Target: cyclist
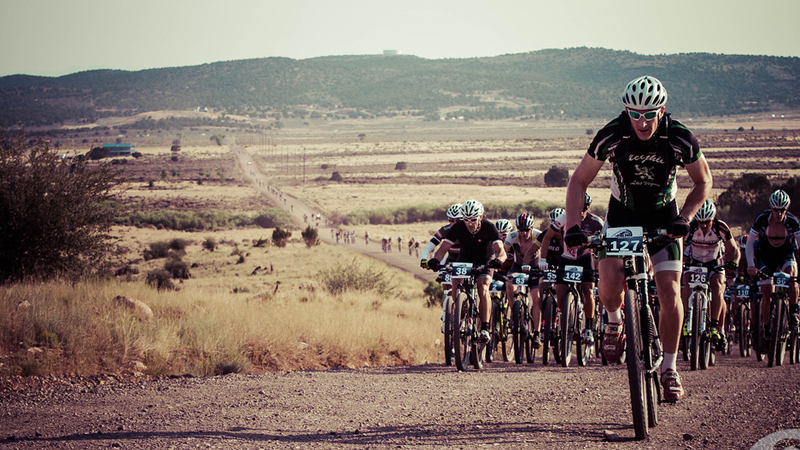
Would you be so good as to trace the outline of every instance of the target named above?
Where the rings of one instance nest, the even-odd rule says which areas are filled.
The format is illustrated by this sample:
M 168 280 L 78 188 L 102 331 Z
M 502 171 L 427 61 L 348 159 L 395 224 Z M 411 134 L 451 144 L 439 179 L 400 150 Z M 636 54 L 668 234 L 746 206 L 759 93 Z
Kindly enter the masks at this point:
M 584 303 L 585 328 L 582 333 L 584 343 L 590 345 L 594 343 L 594 337 L 592 331 L 595 307 L 594 296 L 594 276 L 596 264 L 595 254 L 587 248 L 581 247 L 567 248 L 565 245 L 556 265 L 557 269 L 556 294 L 558 303 L 563 310 L 567 287 L 563 279 L 565 265 L 577 265 L 583 268 L 580 288 L 582 292 Z M 604 222 L 600 217 L 590 212 L 592 197 L 587 193 L 584 197 L 584 204 L 581 214 L 580 229 L 587 235 L 593 235 L 602 231 Z M 549 243 L 556 235 L 563 240 L 564 225 L 567 214 L 563 213 L 553 220 L 542 241 L 542 259 L 549 259 Z
M 627 84 L 622 97 L 625 110 L 596 134 L 588 150 L 571 177 L 567 191 L 567 214 L 565 240 L 572 246 L 578 246 L 587 240 L 580 227 L 581 209 L 585 192 L 607 159 L 611 162 L 613 176 L 605 227 L 642 226 L 647 232 L 666 228 L 670 236 L 680 239 L 689 232 L 689 222 L 710 193 L 712 182 L 711 173 L 696 138 L 686 127 L 666 113 L 667 91 L 657 78 L 643 75 Z M 665 401 L 678 401 L 685 393 L 675 366 L 683 317 L 683 307 L 680 295 L 682 240 L 667 243 L 652 243 L 648 247 L 661 308 L 659 330 L 665 352 L 661 368 L 661 379 Z M 621 330 L 624 277 L 622 259 L 606 256 L 601 251 L 598 260 L 599 277 L 598 292 L 609 317 L 602 349 L 608 361 L 619 362 L 625 337 Z M 678 166 L 684 166 L 693 185 L 680 211 L 676 202 L 676 173 Z
M 748 234 L 746 252 L 748 269 L 748 273 L 752 278 L 761 270 L 770 273 L 781 271 L 787 273 L 791 276 L 797 276 L 798 269 L 794 253 L 797 251 L 800 240 L 800 223 L 795 215 L 787 211 L 790 204 L 790 199 L 787 193 L 782 190 L 775 190 L 769 198 L 770 209 L 764 211 L 757 216 L 753 225 Z M 771 295 L 773 291 L 772 280 L 768 278 L 760 283 L 762 292 L 761 313 L 762 324 L 769 335 L 768 322 Z M 789 312 L 790 328 L 797 329 L 799 320 L 798 313 L 798 288 L 796 280 L 791 280 L 789 290 L 789 298 L 790 308 Z
M 423 246 L 421 254 L 420 267 L 424 269 L 428 269 L 428 259 L 430 255 L 442 241 L 443 237 L 452 226 L 461 219 L 461 204 L 457 203 L 452 205 L 447 209 L 446 214 L 449 223 L 439 229 L 425 246 Z M 448 259 L 457 260 L 459 249 L 459 245 L 451 245 L 446 256 L 442 260 L 442 264 Z M 443 292 L 448 292 L 451 288 L 450 282 L 441 282 Z M 444 333 L 444 324 L 445 314 L 443 310 L 442 317 L 442 333 Z M 443 308 L 446 306 L 446 302 L 443 301 Z
M 739 248 L 733 237 L 729 227 L 726 223 L 716 218 L 716 207 L 711 200 L 707 199 L 695 215 L 690 224 L 689 232 L 685 239 L 686 249 L 684 253 L 687 259 L 686 266 L 702 266 L 708 269 L 711 297 L 709 337 L 717 342 L 719 351 L 725 351 L 727 341 L 724 336 L 724 331 L 720 324 L 724 324 L 726 313 L 726 304 L 724 300 L 725 280 L 725 268 L 735 275 L 740 255 Z M 688 299 L 691 292 L 688 285 L 688 273 L 684 277 L 683 302 L 684 308 L 688 307 Z M 724 268 L 718 267 L 722 264 L 723 255 L 726 262 Z M 689 326 L 685 323 L 684 330 Z
M 526 211 L 518 215 L 516 219 L 516 224 L 517 230 L 509 234 L 504 243 L 507 251 L 511 254 L 512 265 L 507 271 L 508 276 L 529 271 L 530 266 L 524 268 L 524 255 L 533 247 L 536 242 L 536 238 L 540 235 L 541 231 L 533 227 L 534 223 L 534 216 Z M 533 346 L 538 349 L 541 344 L 539 336 L 541 325 L 541 303 L 539 299 L 538 278 L 531 278 L 529 285 L 529 293 L 531 300 L 531 315 L 534 326 L 533 335 Z M 511 301 L 514 297 L 515 291 L 515 286 L 511 283 L 506 283 L 506 296 Z
M 510 233 L 514 232 L 514 226 L 512 222 L 506 219 L 500 219 L 495 222 L 495 226 L 497 229 L 503 243 L 505 251 L 508 257 L 511 248 L 505 243 Z M 511 267 L 513 263 L 513 258 L 507 258 L 504 262 L 501 268 L 495 271 L 494 279 L 498 280 L 502 280 L 502 277 L 508 274 L 508 271 Z
M 546 259 L 545 252 L 541 249 L 543 245 L 543 239 L 546 233 L 540 232 L 531 246 L 526 252 L 523 258 L 523 268 L 530 270 L 530 266 L 535 263 L 542 272 L 548 270 L 550 266 L 556 267 L 558 261 L 558 257 L 562 252 L 563 248 L 561 236 L 556 236 L 548 242 L 548 250 Z M 535 320 L 535 328 L 533 338 L 533 346 L 538 349 L 540 346 L 540 335 L 541 323 Z M 550 288 L 551 283 L 541 278 L 538 283 L 538 291 L 537 295 L 541 300 L 543 292 Z M 552 224 L 559 215 L 563 214 L 564 208 L 554 208 L 548 215 L 549 222 Z M 534 307 L 541 313 L 541 304 L 535 304 Z
M 500 268 L 506 256 L 502 241 L 495 225 L 484 217 L 484 206 L 476 200 L 467 200 L 461 207 L 462 220 L 456 223 L 449 229 L 434 257 L 428 260 L 428 268 L 432 270 L 438 270 L 441 259 L 454 243 L 461 243 L 458 262 L 470 262 L 474 265 L 486 265 L 486 269 L 482 271 L 477 279 L 477 288 L 479 299 L 479 313 L 481 320 L 480 340 L 488 344 L 490 338 L 489 323 L 491 311 L 490 307 L 489 286 L 495 269 Z M 455 304 L 460 279 L 453 279 L 451 293 Z

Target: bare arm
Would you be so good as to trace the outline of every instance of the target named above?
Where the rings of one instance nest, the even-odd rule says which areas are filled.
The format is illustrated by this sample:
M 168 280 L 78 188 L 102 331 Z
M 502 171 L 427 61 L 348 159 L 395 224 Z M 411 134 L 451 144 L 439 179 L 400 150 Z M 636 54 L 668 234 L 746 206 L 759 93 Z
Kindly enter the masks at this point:
M 724 241 L 726 261 L 733 262 L 739 262 L 741 254 L 739 247 L 733 238 Z
M 573 173 L 569 181 L 566 197 L 566 222 L 564 226 L 564 231 L 569 230 L 572 226 L 580 224 L 586 190 L 596 176 L 604 162 L 594 158 L 586 154 L 581 161 Z
M 679 214 L 688 220 L 692 219 L 711 192 L 712 184 L 712 178 L 710 170 L 705 158 L 702 154 L 698 160 L 685 166 L 688 174 L 693 182 L 693 186 L 688 195 Z
M 505 251 L 502 241 L 492 241 L 492 247 L 494 251 L 494 256 L 502 262 L 504 262 L 507 258 L 507 254 Z
M 548 228 L 542 241 L 541 248 L 541 253 L 540 258 L 546 261 L 550 244 L 550 243 L 557 232 L 551 227 Z
M 535 254 L 536 254 L 540 247 L 540 243 L 534 239 L 534 241 L 530 248 L 527 250 L 523 256 L 523 265 L 530 265 L 531 260 L 533 259 Z
M 436 252 L 434 256 L 436 260 L 440 261 L 443 259 L 442 258 L 453 244 L 454 243 L 450 241 L 445 239 L 446 240 L 443 240 L 439 248 Z

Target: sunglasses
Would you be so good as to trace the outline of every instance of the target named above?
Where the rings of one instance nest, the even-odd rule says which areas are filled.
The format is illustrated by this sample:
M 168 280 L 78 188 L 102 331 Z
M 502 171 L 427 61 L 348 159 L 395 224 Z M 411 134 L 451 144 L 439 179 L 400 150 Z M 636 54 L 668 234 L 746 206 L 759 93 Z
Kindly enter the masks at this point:
M 776 212 L 781 213 L 786 211 L 786 208 L 772 208 L 772 210 Z
M 470 223 L 474 223 L 478 221 L 478 219 L 476 218 L 472 218 L 468 219 L 463 219 L 465 222 Z
M 639 120 L 640 118 L 644 117 L 645 120 L 649 121 L 654 119 L 657 117 L 659 110 L 654 110 L 648 111 L 643 113 L 628 109 L 628 113 L 631 118 L 635 120 Z

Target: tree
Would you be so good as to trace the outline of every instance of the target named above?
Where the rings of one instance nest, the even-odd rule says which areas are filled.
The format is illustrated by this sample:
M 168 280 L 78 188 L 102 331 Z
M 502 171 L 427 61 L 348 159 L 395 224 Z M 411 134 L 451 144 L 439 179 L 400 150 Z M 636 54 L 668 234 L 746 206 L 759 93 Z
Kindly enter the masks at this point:
M 753 220 L 757 214 L 768 207 L 768 197 L 774 189 L 765 174 L 743 174 L 740 178 L 733 180 L 730 187 L 718 197 L 716 204 L 723 219 L 731 225 L 738 225 Z
M 333 172 L 330 178 L 330 181 L 341 182 L 343 181 L 343 179 L 341 175 L 338 171 L 334 172 Z
M 110 164 L 93 162 L 88 159 L 61 160 L 45 138 L 35 138 L 28 142 L 25 133 L 13 134 L 0 130 L 0 282 L 20 280 L 28 278 L 45 279 L 64 274 L 80 274 L 102 267 L 112 238 L 107 233 L 117 212 L 109 205 L 112 198 L 112 189 L 120 183 L 118 171 L 112 169 Z
M 407 163 L 402 161 L 401 162 L 397 162 L 394 170 L 406 170 L 407 168 Z
M 567 186 L 569 179 L 569 173 L 568 169 L 553 165 L 544 176 L 544 181 L 547 186 L 556 187 L 562 187 Z

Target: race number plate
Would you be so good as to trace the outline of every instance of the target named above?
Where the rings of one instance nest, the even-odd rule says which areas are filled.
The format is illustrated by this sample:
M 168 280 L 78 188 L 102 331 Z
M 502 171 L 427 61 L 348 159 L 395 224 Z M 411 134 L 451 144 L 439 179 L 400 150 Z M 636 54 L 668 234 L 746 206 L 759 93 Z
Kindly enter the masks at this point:
M 737 285 L 736 288 L 737 297 L 744 298 L 749 298 L 750 294 L 750 286 L 748 285 Z
M 605 252 L 607 256 L 638 256 L 643 255 L 644 250 L 643 233 L 643 227 L 618 227 L 616 228 L 608 228 L 606 231 L 606 247 Z
M 781 272 L 775 272 L 773 275 L 773 286 L 781 288 L 789 288 L 789 280 L 790 276 L 788 274 Z
M 563 281 L 570 283 L 580 283 L 582 278 L 583 266 L 567 265 L 564 268 Z
M 524 286 L 528 284 L 529 276 L 528 274 L 522 273 L 517 273 L 512 275 L 512 284 L 516 286 Z
M 442 284 L 451 284 L 451 274 L 443 269 L 441 271 L 442 280 Z
M 468 262 L 454 262 L 452 265 L 451 279 L 465 279 L 470 278 L 473 264 Z
M 554 283 L 557 281 L 557 277 L 556 272 L 555 270 L 546 270 L 544 273 L 544 281 L 548 283 Z
M 698 266 L 693 266 L 687 268 L 685 272 L 688 278 L 688 285 L 692 288 L 698 286 L 702 287 L 708 285 L 708 270 L 706 267 Z

